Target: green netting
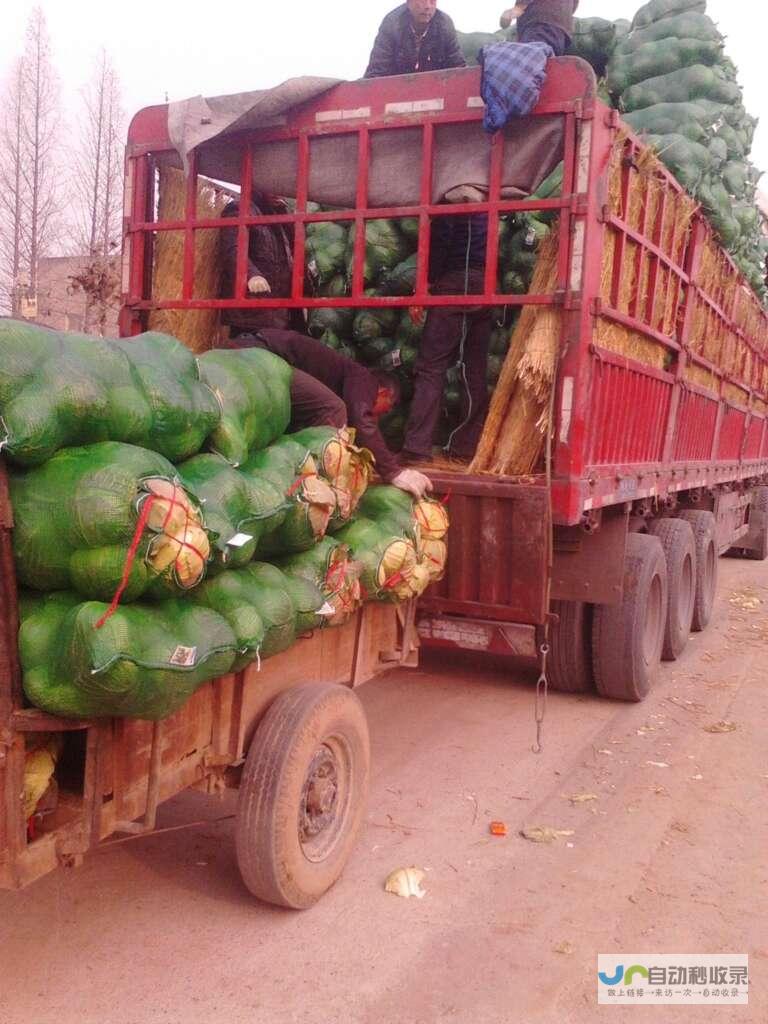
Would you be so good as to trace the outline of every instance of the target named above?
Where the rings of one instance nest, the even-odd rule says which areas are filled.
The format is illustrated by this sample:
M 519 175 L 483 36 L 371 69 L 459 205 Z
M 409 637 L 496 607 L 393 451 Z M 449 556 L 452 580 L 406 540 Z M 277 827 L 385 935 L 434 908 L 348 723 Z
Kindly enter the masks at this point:
M 633 29 L 642 29 L 654 22 L 676 15 L 690 12 L 703 14 L 706 9 L 706 0 L 651 0 L 637 11 L 632 23 Z
M 346 524 L 354 513 L 368 485 L 372 474 L 373 456 L 368 450 L 354 446 L 354 431 L 347 429 L 337 430 L 331 427 L 312 427 L 296 433 L 285 439 L 286 443 L 296 443 L 311 453 L 319 474 L 332 488 L 335 498 L 335 503 L 328 530 L 334 532 Z
M 61 450 L 43 466 L 10 475 L 10 485 L 15 521 L 13 540 L 18 577 L 23 584 L 38 590 L 72 589 L 86 597 L 110 601 L 120 584 L 141 511 L 152 495 L 147 527 L 141 538 L 123 600 L 130 601 L 145 593 L 161 596 L 194 586 L 202 577 L 209 554 L 209 539 L 203 531 L 199 508 L 180 487 L 175 488 L 176 470 L 161 454 L 113 441 Z
M 607 71 L 607 86 L 614 95 L 623 94 L 633 85 L 676 72 L 680 69 L 694 65 L 711 66 L 716 64 L 722 52 L 722 43 L 718 41 L 680 38 L 668 38 L 661 41 L 645 43 L 630 53 L 617 53 L 611 61 Z
M 333 538 L 326 537 L 310 550 L 279 560 L 276 564 L 287 577 L 303 579 L 319 589 L 333 610 L 333 615 L 328 618 L 327 625 L 341 625 L 359 605 L 361 597 L 359 581 L 359 567 L 350 561 L 349 549 Z
M 257 485 L 265 479 L 288 501 L 285 516 L 273 530 L 263 534 L 256 551 L 262 558 L 309 549 L 325 535 L 337 499 L 329 485 L 318 476 L 316 465 L 306 446 L 285 437 L 262 452 L 254 453 L 239 470 L 243 476 Z
M 220 408 L 209 387 L 201 381 L 197 363 L 192 353 L 179 341 L 171 336 L 154 332 L 148 332 L 135 337 L 122 339 L 109 343 L 124 352 L 133 368 L 143 390 L 143 394 L 150 408 L 149 429 L 135 443 L 163 454 L 172 461 L 182 460 L 199 451 L 220 420 Z M 123 436 L 110 434 L 110 440 L 123 440 Z M 127 417 L 132 417 L 132 405 L 128 402 Z
M 246 475 L 233 468 L 221 455 L 201 454 L 177 466 L 180 479 L 202 504 L 207 527 L 218 536 L 211 569 L 236 568 L 245 565 L 252 560 L 263 537 L 277 530 L 284 523 L 290 502 L 272 481 L 253 473 Z
M 201 376 L 217 397 L 221 405 L 221 420 L 209 438 L 210 447 L 234 465 L 239 465 L 246 460 L 250 451 L 264 449 L 284 433 L 290 421 L 291 411 L 290 388 L 293 370 L 286 362 L 268 351 L 256 347 L 237 350 L 222 350 L 207 352 L 199 360 Z
M 252 592 L 265 628 L 261 657 L 268 658 L 288 649 L 296 639 L 297 631 L 297 611 L 284 575 L 273 565 L 262 563 L 255 563 L 239 571 L 247 580 Z M 322 597 L 317 591 L 318 609 L 323 605 Z
M 376 282 L 382 273 L 393 269 L 408 256 L 408 246 L 395 221 L 383 219 L 366 221 L 366 231 L 364 273 L 364 281 L 367 287 Z M 352 226 L 348 236 L 346 264 L 348 277 L 351 276 L 351 270 L 356 230 Z
M 402 313 L 399 309 L 371 309 L 369 310 L 361 310 L 355 317 L 353 327 L 353 338 L 359 343 L 364 343 L 391 336 L 396 329 Z
M 417 268 L 417 255 L 414 253 L 384 275 L 382 287 L 386 294 L 394 296 L 406 296 L 411 295 L 415 292 Z
M 686 189 L 695 194 L 700 184 L 713 168 L 713 159 L 709 148 L 678 134 L 661 135 L 647 135 L 647 141 L 659 154 L 666 165 Z
M 622 94 L 622 105 L 625 110 L 632 111 L 660 103 L 687 102 L 692 100 L 705 99 L 724 104 L 739 103 L 741 98 L 741 92 L 738 86 L 728 81 L 720 70 L 700 64 L 696 64 L 635 84 Z
M 234 663 L 238 641 L 226 620 L 214 611 L 180 600 L 170 600 L 152 606 L 122 606 L 99 630 L 94 627 L 106 610 L 105 604 L 82 601 L 72 594 L 54 594 L 23 602 L 19 645 L 25 693 L 30 702 L 54 715 L 65 717 L 125 717 L 156 720 L 177 711 L 202 683 L 228 673 Z
M 635 132 L 659 135 L 674 134 L 682 135 L 696 142 L 705 143 L 711 138 L 714 126 L 722 119 L 724 108 L 721 104 L 713 104 L 708 101 L 693 101 L 678 103 L 661 103 L 632 112 L 627 113 L 624 118 Z
M 429 582 L 429 573 L 422 564 L 414 540 L 387 518 L 380 522 L 361 517 L 337 534 L 338 540 L 348 546 L 352 554 L 361 567 L 360 582 L 365 599 L 393 602 L 397 602 L 418 596 L 425 590 Z
M 345 336 L 351 333 L 354 316 L 354 311 L 350 309 L 330 307 L 313 309 L 310 314 L 308 324 L 308 332 L 312 337 L 321 338 L 328 330 L 339 336 Z
M 310 581 L 300 576 L 284 576 L 283 585 L 291 598 L 295 611 L 295 624 L 297 636 L 314 630 L 324 628 L 332 613 L 330 608 L 326 609 L 325 599 L 320 589 Z
M 645 27 L 634 30 L 628 38 L 623 41 L 617 49 L 617 53 L 626 54 L 634 52 L 646 44 L 664 41 L 671 38 L 682 39 L 696 39 L 723 44 L 723 37 L 712 19 L 705 14 L 694 11 L 689 11 L 672 15 L 650 23 Z
M 345 272 L 348 229 L 347 225 L 337 222 L 320 222 L 307 225 L 306 252 L 310 268 L 314 269 L 321 282 L 326 282 Z

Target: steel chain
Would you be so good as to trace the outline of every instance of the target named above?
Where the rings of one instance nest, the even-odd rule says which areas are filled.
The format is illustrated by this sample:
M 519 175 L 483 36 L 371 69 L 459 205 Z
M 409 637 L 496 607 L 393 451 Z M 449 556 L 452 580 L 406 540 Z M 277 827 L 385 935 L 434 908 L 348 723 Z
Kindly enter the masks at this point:
M 531 750 L 536 754 L 541 754 L 543 750 L 542 738 L 543 734 L 543 726 L 546 714 L 548 691 L 548 679 L 546 671 L 547 657 L 550 651 L 548 640 L 548 627 L 544 641 L 539 648 L 540 660 L 540 675 L 536 685 L 535 711 L 536 733 L 536 740 Z

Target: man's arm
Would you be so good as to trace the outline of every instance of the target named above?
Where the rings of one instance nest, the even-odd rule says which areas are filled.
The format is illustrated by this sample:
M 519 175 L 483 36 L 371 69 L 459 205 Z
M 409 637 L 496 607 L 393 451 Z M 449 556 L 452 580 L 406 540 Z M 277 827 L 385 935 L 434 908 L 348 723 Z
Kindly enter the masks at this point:
M 455 27 L 451 18 L 446 15 L 446 21 L 445 38 L 446 42 L 445 49 L 444 63 L 445 68 L 458 68 L 467 66 L 466 60 L 460 45 Z
M 367 78 L 388 76 L 393 74 L 395 70 L 395 65 L 397 38 L 394 24 L 388 16 L 382 23 L 377 34 L 364 77 Z
M 372 411 L 371 399 L 361 398 L 358 390 L 353 383 L 345 388 L 345 403 L 347 407 L 348 425 L 356 430 L 356 443 L 372 452 L 376 461 L 376 470 L 385 482 L 390 483 L 400 472 L 401 467 L 396 457 L 389 449 L 379 429 L 377 421 Z
M 228 228 L 221 231 L 221 258 L 226 279 L 232 283 L 232 295 L 226 297 L 241 298 L 242 294 L 240 283 L 236 281 L 238 232 L 237 228 Z M 246 253 L 247 257 L 247 272 L 246 281 L 249 285 L 255 278 L 264 280 L 269 291 L 268 281 L 259 266 L 250 259 L 250 245 L 248 244 Z M 237 211 L 228 212 L 224 210 L 223 217 L 237 217 Z

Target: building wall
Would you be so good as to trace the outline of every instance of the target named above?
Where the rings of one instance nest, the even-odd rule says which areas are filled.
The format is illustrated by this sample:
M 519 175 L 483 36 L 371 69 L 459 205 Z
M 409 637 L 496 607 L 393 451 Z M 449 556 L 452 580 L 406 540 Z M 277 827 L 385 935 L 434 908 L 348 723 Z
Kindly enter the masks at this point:
M 39 261 L 36 311 L 31 310 L 33 304 L 28 307 L 31 319 L 57 330 L 83 331 L 85 327 L 86 311 L 86 298 L 82 291 L 72 292 L 70 278 L 83 270 L 87 257 L 53 257 L 43 258 Z M 108 313 L 105 334 L 109 336 L 118 336 L 118 303 Z M 91 310 L 89 333 L 99 332 L 97 310 Z

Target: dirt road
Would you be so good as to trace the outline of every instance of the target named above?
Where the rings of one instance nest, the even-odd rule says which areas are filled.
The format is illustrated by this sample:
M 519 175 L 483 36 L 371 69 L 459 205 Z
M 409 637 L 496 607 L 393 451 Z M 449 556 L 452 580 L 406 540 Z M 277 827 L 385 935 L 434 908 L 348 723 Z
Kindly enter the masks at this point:
M 643 706 L 617 706 L 592 698 L 554 696 L 549 702 L 543 755 L 532 754 L 532 674 L 484 667 L 475 659 L 429 660 L 421 672 L 392 674 L 361 690 L 372 730 L 374 770 L 369 820 L 344 878 L 316 909 L 301 915 L 253 904 L 240 882 L 233 856 L 232 820 L 212 821 L 233 812 L 231 795 L 220 802 L 188 794 L 163 808 L 162 827 L 207 817 L 207 826 L 133 841 L 94 854 L 74 873 L 59 872 L 22 894 L 0 894 L 0 1024 L 348 1024 L 583 1024 L 620 1019 L 693 1024 L 768 1021 L 768 755 L 765 724 L 768 707 L 768 568 L 757 563 L 723 560 L 715 621 L 675 665 L 665 667 L 658 688 Z M 597 1008 L 594 992 L 597 953 L 638 952 L 749 952 L 752 978 L 749 1008 Z M 405 901 L 382 891 L 389 870 L 410 864 L 425 868 L 427 897 Z M 574 832 L 551 845 L 532 844 L 518 834 L 528 824 Z M 507 838 L 488 835 L 493 818 L 507 822 Z M 706 731 L 723 720 L 735 724 L 735 732 Z

